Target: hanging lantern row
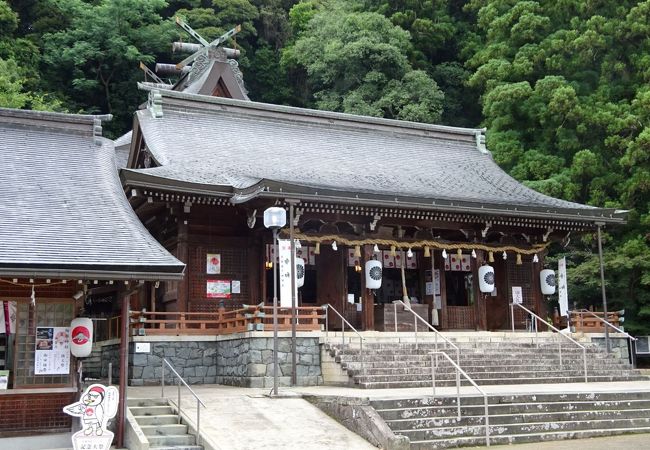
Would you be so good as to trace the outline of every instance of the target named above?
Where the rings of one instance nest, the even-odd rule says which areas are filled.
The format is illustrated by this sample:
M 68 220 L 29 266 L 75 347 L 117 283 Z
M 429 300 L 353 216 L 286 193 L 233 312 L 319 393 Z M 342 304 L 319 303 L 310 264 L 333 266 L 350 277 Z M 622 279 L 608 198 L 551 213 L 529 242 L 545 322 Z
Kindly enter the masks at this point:
M 488 252 L 488 262 L 494 262 L 494 252 L 501 252 L 504 260 L 508 258 L 508 252 L 516 254 L 516 263 L 521 264 L 521 255 L 534 255 L 533 262 L 538 262 L 538 253 L 545 250 L 549 246 L 550 242 L 535 244 L 528 248 L 522 248 L 511 245 L 498 246 L 476 243 L 443 242 L 432 240 L 417 241 L 408 243 L 387 239 L 361 239 L 357 240 L 349 239 L 336 235 L 313 236 L 298 232 L 293 234 L 295 239 L 315 244 L 315 254 L 320 254 L 320 243 L 330 243 L 333 250 L 338 250 L 338 244 L 354 247 L 354 256 L 361 257 L 361 245 L 373 245 L 373 253 L 379 253 L 379 245 L 389 247 L 391 256 L 395 256 L 398 249 L 407 249 L 407 254 L 412 254 L 414 249 L 424 249 L 424 257 L 430 257 L 431 249 L 442 250 L 442 255 L 446 260 L 449 251 L 454 251 L 461 255 L 464 250 L 471 251 L 471 256 L 476 259 L 476 250 L 482 250 Z
M 488 264 L 479 267 L 478 272 L 479 288 L 481 292 L 485 294 L 494 292 L 496 285 L 494 268 Z M 555 294 L 556 288 L 555 272 L 550 269 L 544 269 L 540 271 L 540 287 L 542 294 L 547 296 Z

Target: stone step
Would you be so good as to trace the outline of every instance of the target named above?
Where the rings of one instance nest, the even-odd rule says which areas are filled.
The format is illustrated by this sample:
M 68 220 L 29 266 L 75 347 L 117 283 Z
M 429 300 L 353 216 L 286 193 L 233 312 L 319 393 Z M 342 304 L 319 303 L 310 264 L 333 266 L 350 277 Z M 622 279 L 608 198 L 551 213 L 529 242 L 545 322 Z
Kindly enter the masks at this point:
M 650 391 L 630 392 L 620 392 L 576 393 L 548 393 L 510 394 L 492 395 L 488 397 L 490 406 L 502 405 L 507 406 L 512 404 L 584 402 L 600 403 L 605 402 L 650 401 Z M 404 408 L 456 406 L 456 396 L 433 397 L 429 395 L 415 398 L 372 400 L 372 406 L 378 410 Z M 461 397 L 461 405 L 483 405 L 484 399 L 481 395 L 466 395 Z
M 567 413 L 572 414 L 585 411 L 597 412 L 608 411 L 650 411 L 650 400 L 624 400 L 622 401 L 600 402 L 586 401 L 535 403 L 518 403 L 489 405 L 490 416 L 504 416 L 521 414 L 550 413 Z M 376 409 L 386 422 L 407 419 L 434 419 L 450 417 L 456 419 L 457 410 L 456 406 L 429 406 L 425 407 L 384 409 Z M 465 404 L 461 398 L 461 417 L 480 416 L 484 410 L 483 405 L 470 406 Z
M 178 416 L 174 414 L 169 414 L 167 415 L 145 416 L 134 416 L 138 424 L 142 427 L 143 426 L 153 425 L 178 424 Z
M 490 425 L 504 425 L 546 423 L 560 423 L 578 419 L 582 421 L 650 418 L 650 409 L 602 409 L 599 410 L 557 411 L 517 413 L 510 411 L 506 414 L 494 414 L 490 410 Z M 456 409 L 444 411 L 446 415 L 415 418 L 406 418 L 390 420 L 384 419 L 391 429 L 400 430 L 408 429 L 412 430 L 451 426 L 479 426 L 485 423 L 483 415 L 461 415 L 460 421 L 456 415 Z
M 173 409 L 169 406 L 165 406 L 161 405 L 159 406 L 139 406 L 129 407 L 129 408 L 134 416 L 147 416 L 168 415 L 173 414 Z
M 127 405 L 130 407 L 136 407 L 157 406 L 168 406 L 168 400 L 165 398 L 127 398 Z
M 509 358 L 499 360 L 485 359 L 461 360 L 460 365 L 463 368 L 482 368 L 510 366 L 533 366 L 546 367 L 551 366 L 557 369 L 569 368 L 574 366 L 575 362 L 572 363 L 563 359 L 563 363 L 561 367 L 558 359 L 550 360 Z M 363 363 L 366 367 L 394 367 L 398 368 L 405 367 L 405 364 L 432 366 L 430 358 L 424 358 L 409 362 L 402 361 L 368 360 L 364 360 Z M 588 360 L 588 367 L 607 367 L 627 369 L 631 369 L 630 365 L 617 360 L 603 360 L 596 363 Z M 361 365 L 361 360 L 353 360 L 341 362 L 342 367 L 356 367 Z M 453 367 L 446 359 L 439 358 L 438 363 L 438 368 Z M 580 360 L 581 365 L 582 367 L 582 360 Z
M 151 445 L 151 447 L 174 446 L 179 446 L 196 445 L 195 436 L 186 434 L 181 434 L 179 435 L 167 435 L 151 436 L 147 436 L 147 439 Z
M 547 373 L 551 371 L 566 374 L 583 375 L 584 371 L 582 364 L 578 365 L 564 365 L 560 366 L 538 364 L 534 365 L 497 365 L 488 367 L 476 366 L 460 366 L 470 377 L 479 376 L 479 377 L 492 375 L 499 376 L 503 374 L 535 373 L 542 372 Z M 352 366 L 348 364 L 342 366 L 349 374 L 354 376 L 361 375 L 420 375 L 427 374 L 431 377 L 431 365 L 417 365 L 397 367 L 392 366 L 388 367 L 384 366 L 363 364 L 359 363 Z M 623 369 L 619 367 L 602 367 L 594 368 L 587 366 L 587 374 L 600 375 L 612 375 L 617 374 L 626 376 L 641 375 L 641 372 L 635 371 L 631 369 Z M 439 366 L 435 371 L 436 375 L 453 375 L 457 372 L 455 367 L 448 364 L 444 366 Z
M 539 348 L 531 347 L 519 348 L 505 347 L 503 348 L 482 348 L 460 349 L 460 354 L 506 354 L 510 353 L 515 354 L 559 354 L 558 347 Z M 414 347 L 387 346 L 380 348 L 375 348 L 364 346 L 363 351 L 364 354 L 397 354 L 401 353 L 418 354 L 427 354 L 431 352 L 436 351 L 434 347 L 429 348 L 424 346 Z M 351 354 L 358 354 L 363 352 L 358 348 L 347 347 L 344 349 L 334 347 L 331 351 L 338 353 Z M 562 348 L 562 354 L 583 354 L 583 350 L 577 347 L 571 348 Z M 590 348 L 586 350 L 586 354 L 601 354 L 604 356 L 610 356 L 596 348 Z M 456 349 L 450 348 L 439 348 L 436 350 L 452 354 L 456 354 Z
M 426 381 L 432 384 L 432 376 L 430 368 L 415 368 L 413 369 L 390 369 L 373 374 L 369 373 L 353 375 L 354 381 L 360 383 L 365 382 L 400 381 Z M 476 380 L 509 379 L 526 379 L 576 377 L 583 377 L 584 382 L 584 372 L 581 370 L 569 370 L 558 372 L 556 376 L 549 377 L 549 370 L 531 371 L 507 371 L 479 373 L 476 374 L 468 373 L 477 384 L 481 384 Z M 618 377 L 625 379 L 636 375 L 622 371 L 616 371 L 598 370 L 596 371 L 587 371 L 587 378 Z M 455 372 L 436 372 L 436 381 L 441 380 L 455 380 L 456 376 Z M 643 376 L 639 375 L 640 379 L 646 379 Z M 461 379 L 467 381 L 462 375 Z
M 149 449 L 154 450 L 204 450 L 204 446 L 194 445 L 179 445 L 177 446 L 150 446 Z
M 362 355 L 357 353 L 353 354 L 345 352 L 334 355 L 335 360 L 343 362 L 346 361 L 377 361 L 384 360 L 407 361 L 411 360 L 416 361 L 424 361 L 432 359 L 430 353 L 408 353 L 404 352 L 386 353 L 381 354 L 377 353 L 369 352 Z M 489 354 L 474 354 L 476 355 L 461 354 L 459 360 L 461 364 L 466 361 L 493 361 L 503 359 L 507 360 L 512 359 L 542 361 L 546 361 L 554 363 L 559 362 L 559 355 L 556 353 L 550 353 L 546 354 L 540 353 L 501 353 Z M 595 354 L 587 354 L 587 360 L 593 363 L 604 361 L 618 361 L 614 357 Z M 584 358 L 582 353 L 563 353 L 562 358 L 563 361 L 582 361 Z M 456 363 L 456 354 L 447 352 L 447 355 Z M 443 360 L 444 356 L 439 356 L 439 360 Z
M 168 424 L 146 425 L 139 425 L 145 435 L 149 438 L 151 436 L 157 436 L 180 435 L 187 434 L 187 425 L 175 423 L 176 424 Z
M 508 435 L 490 436 L 490 445 L 509 445 L 517 443 L 524 443 L 550 441 L 561 441 L 571 439 L 584 439 L 602 436 L 613 436 L 631 433 L 650 433 L 650 427 L 635 427 L 637 428 L 603 429 L 560 432 L 556 431 L 541 433 L 532 433 L 513 435 Z M 467 437 L 461 436 L 443 440 L 412 441 L 410 445 L 410 450 L 426 450 L 472 446 L 483 446 L 487 444 L 484 436 L 480 437 L 473 436 Z
M 535 423 L 490 425 L 490 434 L 495 436 L 502 435 L 512 435 L 564 431 L 562 432 L 605 429 L 644 428 L 650 428 L 650 418 L 633 418 L 629 419 L 575 420 L 553 423 Z M 485 426 L 447 426 L 414 430 L 406 429 L 402 430 L 398 429 L 393 430 L 395 434 L 407 436 L 412 441 L 418 441 L 461 436 L 485 436 Z
M 474 378 L 474 381 L 479 385 L 512 384 L 536 384 L 559 383 L 580 383 L 584 382 L 584 376 L 575 377 L 555 376 L 557 377 L 535 378 L 500 378 L 488 379 Z M 366 381 L 362 382 L 355 382 L 358 387 L 365 389 L 383 389 L 432 387 L 431 379 L 428 380 L 414 381 L 376 381 L 370 382 Z M 647 381 L 647 377 L 628 377 L 606 376 L 596 376 L 588 375 L 588 382 L 639 381 Z M 440 387 L 450 387 L 455 386 L 455 381 L 447 380 L 441 380 L 436 385 Z M 461 380 L 462 386 L 470 386 L 469 382 Z

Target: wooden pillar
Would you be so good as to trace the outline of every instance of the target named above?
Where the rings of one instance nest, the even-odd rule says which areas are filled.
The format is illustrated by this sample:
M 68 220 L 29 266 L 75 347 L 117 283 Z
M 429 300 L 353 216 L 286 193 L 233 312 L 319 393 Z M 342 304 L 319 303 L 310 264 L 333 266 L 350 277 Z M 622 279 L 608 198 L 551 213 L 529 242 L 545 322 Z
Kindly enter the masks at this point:
M 441 314 L 440 321 L 440 327 L 444 329 L 449 329 L 449 322 L 447 306 L 446 286 L 445 265 L 445 261 L 442 257 L 440 252 L 440 257 L 437 257 L 436 264 L 440 271 Z M 434 251 L 434 258 L 436 254 Z
M 538 255 L 539 263 L 536 264 L 531 262 L 532 280 L 532 284 L 531 289 L 533 298 L 533 302 L 535 306 L 535 310 L 540 317 L 544 318 L 548 317 L 548 312 L 546 302 L 543 301 L 543 296 L 541 290 L 539 273 L 544 267 L 544 254 Z
M 476 315 L 477 313 L 477 324 L 479 330 L 487 330 L 487 294 L 481 293 L 479 285 L 478 274 L 478 270 L 487 260 L 487 252 L 480 250 L 476 251 L 477 256 L 475 260 L 475 268 L 473 272 L 475 280 L 475 300 L 477 304 Z
M 178 216 L 178 230 L 176 256 L 178 259 L 187 265 L 186 273 L 182 280 L 178 282 L 178 296 L 176 304 L 177 311 L 188 311 L 189 303 L 189 294 L 190 274 L 189 247 L 188 238 L 189 236 L 188 215 L 183 213 Z
M 361 276 L 362 298 L 362 318 L 361 316 L 363 330 L 375 330 L 374 319 L 374 296 L 371 290 L 366 289 L 365 270 L 365 262 L 371 260 L 373 257 L 373 245 L 364 245 L 362 255 L 362 266 L 364 269 Z
M 120 343 L 120 365 L 119 388 L 119 401 L 117 439 L 117 448 L 124 448 L 124 440 L 127 404 L 128 365 L 128 355 L 129 351 L 128 347 L 129 343 L 130 299 L 131 292 L 123 292 L 122 297 L 122 301 Z
M 250 236 L 247 243 L 248 247 L 247 269 L 248 277 L 248 286 L 249 298 L 243 303 L 256 304 L 264 300 L 265 291 L 260 292 L 260 282 L 265 274 L 264 269 L 264 262 L 265 258 L 261 252 L 260 254 L 260 247 L 259 241 L 256 237 Z

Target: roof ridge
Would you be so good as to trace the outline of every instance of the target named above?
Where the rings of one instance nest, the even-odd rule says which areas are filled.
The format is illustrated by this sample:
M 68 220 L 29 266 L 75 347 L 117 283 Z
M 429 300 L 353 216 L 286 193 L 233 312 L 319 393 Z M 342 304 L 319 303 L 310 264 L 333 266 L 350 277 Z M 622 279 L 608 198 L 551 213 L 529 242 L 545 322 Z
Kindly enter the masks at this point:
M 0 107 L 0 116 L 7 117 L 36 117 L 41 120 L 71 123 L 86 123 L 93 124 L 94 120 L 107 121 L 111 120 L 113 116 L 110 114 L 97 115 L 83 114 L 76 114 L 57 112 L 34 110 L 7 108 Z
M 88 115 L 41 111 L 4 108 L 0 108 L 0 124 L 7 126 L 24 127 L 56 130 L 62 133 L 68 133 L 94 136 L 97 144 L 102 134 L 102 121 L 107 121 L 112 119 L 112 115 Z
M 423 123 L 358 115 L 346 113 L 327 111 L 251 101 L 240 100 L 167 90 L 159 90 L 139 82 L 138 87 L 142 90 L 159 93 L 162 106 L 175 106 L 169 101 L 192 101 L 191 108 L 196 110 L 210 112 L 215 110 L 214 106 L 228 107 L 268 114 L 291 115 L 290 119 L 294 122 L 298 119 L 303 118 L 307 121 L 317 119 L 333 120 L 345 123 L 353 123 L 358 126 L 379 126 L 397 128 L 402 132 L 416 132 L 425 133 L 430 132 L 466 136 L 463 140 L 467 140 L 467 135 L 475 138 L 478 146 L 479 141 L 484 142 L 485 128 L 467 128 Z

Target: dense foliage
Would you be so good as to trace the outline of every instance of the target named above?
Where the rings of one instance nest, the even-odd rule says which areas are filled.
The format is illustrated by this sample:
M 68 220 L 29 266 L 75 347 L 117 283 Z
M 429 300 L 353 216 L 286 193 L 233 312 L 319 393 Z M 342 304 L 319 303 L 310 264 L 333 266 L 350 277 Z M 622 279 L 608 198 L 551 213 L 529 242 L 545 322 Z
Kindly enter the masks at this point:
M 172 62 L 181 59 L 171 53 L 171 41 L 187 37 L 171 20 L 178 14 L 209 40 L 240 23 L 244 30 L 229 44 L 242 50 L 240 61 L 253 100 L 409 120 L 488 128 L 488 144 L 497 162 L 519 180 L 544 193 L 580 203 L 631 210 L 628 225 L 605 233 L 605 253 L 610 309 L 626 308 L 627 328 L 636 333 L 650 334 L 650 86 L 650 1 L 602 0 L 469 0 L 0 0 L 0 106 L 10 107 L 110 113 L 116 117 L 107 129 L 114 137 L 129 129 L 133 112 L 145 97 L 135 86 L 143 77 L 137 63 Z M 554 249 L 554 256 L 567 255 L 570 269 L 570 298 L 582 306 L 601 304 L 595 236 L 572 237 L 568 247 Z

